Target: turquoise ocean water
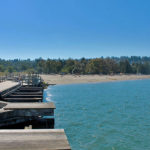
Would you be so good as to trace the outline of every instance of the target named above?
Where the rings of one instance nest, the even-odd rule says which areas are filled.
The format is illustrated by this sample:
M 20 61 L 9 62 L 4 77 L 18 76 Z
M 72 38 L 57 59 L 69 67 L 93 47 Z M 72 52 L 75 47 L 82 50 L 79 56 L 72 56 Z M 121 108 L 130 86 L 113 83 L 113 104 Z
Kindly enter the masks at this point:
M 56 104 L 55 117 L 55 122 L 56 120 L 55 128 L 64 128 L 66 132 L 68 139 L 73 150 L 150 150 L 150 80 L 139 80 L 137 81 L 133 81 L 111 82 L 107 83 L 85 84 L 63 85 L 50 86 L 47 90 L 45 90 L 44 96 L 46 101 L 52 101 Z

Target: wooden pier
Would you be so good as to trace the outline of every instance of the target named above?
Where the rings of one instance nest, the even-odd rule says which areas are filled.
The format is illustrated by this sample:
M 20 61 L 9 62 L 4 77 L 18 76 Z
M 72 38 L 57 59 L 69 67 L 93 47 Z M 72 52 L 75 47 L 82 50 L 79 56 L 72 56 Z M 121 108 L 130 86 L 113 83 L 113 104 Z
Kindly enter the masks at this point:
M 43 89 L 42 80 L 36 77 L 38 76 L 30 76 L 29 81 L 26 75 L 25 81 L 21 80 L 16 82 L 16 79 L 21 78 L 16 76 L 15 80 L 6 80 L 0 83 L 0 150 L 71 150 L 67 138 L 63 129 L 54 129 L 55 122 L 54 115 L 55 105 L 51 102 L 47 103 L 43 103 Z
M 35 130 L 30 129 L 26 130 L 0 130 L 0 150 L 70 150 L 70 147 L 63 129 L 47 129 Z

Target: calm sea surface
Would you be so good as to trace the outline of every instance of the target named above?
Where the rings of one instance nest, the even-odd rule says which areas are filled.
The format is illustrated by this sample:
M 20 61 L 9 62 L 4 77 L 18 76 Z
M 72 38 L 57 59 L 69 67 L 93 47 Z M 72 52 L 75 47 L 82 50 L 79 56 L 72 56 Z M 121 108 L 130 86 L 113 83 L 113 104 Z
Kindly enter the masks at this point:
M 54 102 L 56 106 L 55 115 L 56 123 L 55 128 L 64 128 L 66 132 L 68 139 L 73 150 L 150 150 L 150 80 L 139 80 L 137 81 L 133 81 L 113 82 L 107 83 L 87 84 L 65 85 L 58 85 L 49 87 L 45 92 L 45 100 Z

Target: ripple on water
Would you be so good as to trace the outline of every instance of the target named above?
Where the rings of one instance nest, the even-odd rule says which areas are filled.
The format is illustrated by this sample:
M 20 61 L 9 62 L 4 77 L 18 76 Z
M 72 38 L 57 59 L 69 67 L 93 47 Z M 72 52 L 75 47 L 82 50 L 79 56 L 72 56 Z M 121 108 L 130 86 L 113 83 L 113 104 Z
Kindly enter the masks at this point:
M 55 101 L 56 107 L 55 113 L 56 123 L 56 128 L 64 128 L 68 137 L 70 143 L 73 150 L 144 150 L 142 149 L 149 150 L 150 148 L 150 143 L 149 145 L 150 137 L 150 80 L 141 80 L 139 81 L 135 81 L 115 82 L 111 83 L 89 84 L 67 85 L 54 86 L 47 90 L 45 94 L 46 96 L 46 101 L 51 100 Z

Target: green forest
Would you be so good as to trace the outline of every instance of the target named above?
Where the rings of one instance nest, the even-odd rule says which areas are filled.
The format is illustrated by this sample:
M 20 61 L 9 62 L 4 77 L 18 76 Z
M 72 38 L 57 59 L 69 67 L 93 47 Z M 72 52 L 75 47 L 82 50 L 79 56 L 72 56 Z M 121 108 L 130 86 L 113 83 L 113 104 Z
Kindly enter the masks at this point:
M 121 74 L 119 73 L 126 74 L 150 74 L 150 57 L 140 57 L 136 56 L 126 57 L 122 56 L 124 57 L 109 57 L 105 58 L 101 57 L 99 58 L 85 59 L 87 58 L 75 59 L 70 58 L 68 59 L 44 59 L 40 58 L 33 60 L 28 59 L 24 60 L 16 59 L 12 60 L 8 60 L 0 59 L 0 72 L 3 73 L 23 72 L 30 73 L 50 74 L 54 73 L 55 74 Z

